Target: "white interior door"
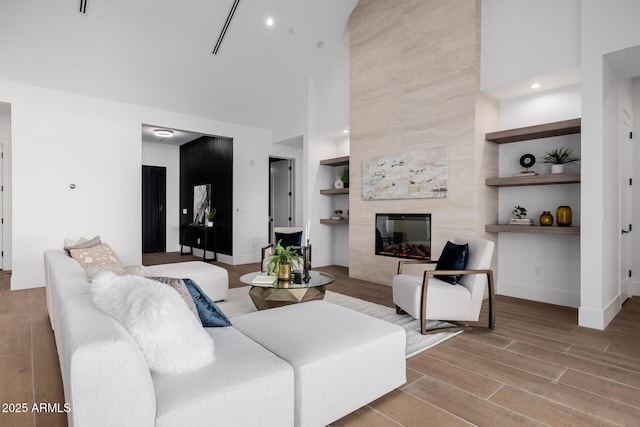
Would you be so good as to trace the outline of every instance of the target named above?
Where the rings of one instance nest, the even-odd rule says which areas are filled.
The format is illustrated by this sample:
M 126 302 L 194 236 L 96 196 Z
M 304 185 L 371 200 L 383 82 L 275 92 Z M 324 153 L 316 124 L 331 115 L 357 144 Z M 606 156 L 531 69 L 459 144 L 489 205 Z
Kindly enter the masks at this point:
M 622 302 L 631 297 L 632 253 L 632 169 L 633 148 L 631 134 L 632 119 L 631 114 L 623 107 L 621 115 L 621 119 L 619 128 L 620 178 L 620 246 L 619 250 L 620 256 L 620 293 Z

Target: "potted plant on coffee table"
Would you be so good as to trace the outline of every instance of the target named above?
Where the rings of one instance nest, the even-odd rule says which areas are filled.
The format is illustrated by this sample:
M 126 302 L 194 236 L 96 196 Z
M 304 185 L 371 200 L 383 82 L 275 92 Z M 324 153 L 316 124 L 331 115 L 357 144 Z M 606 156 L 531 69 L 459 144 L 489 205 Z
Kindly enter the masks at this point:
M 270 275 L 277 275 L 279 280 L 287 281 L 291 279 L 291 272 L 294 265 L 300 265 L 302 261 L 302 256 L 296 251 L 301 248 L 298 246 L 292 246 L 282 247 L 280 239 L 275 246 L 275 253 L 268 259 L 267 266 L 267 273 Z
M 581 159 L 578 157 L 574 157 L 572 152 L 570 148 L 565 147 L 561 147 L 552 150 L 545 153 L 545 156 L 542 157 L 543 163 L 551 164 L 551 173 L 554 174 L 564 173 L 564 165 L 578 162 Z

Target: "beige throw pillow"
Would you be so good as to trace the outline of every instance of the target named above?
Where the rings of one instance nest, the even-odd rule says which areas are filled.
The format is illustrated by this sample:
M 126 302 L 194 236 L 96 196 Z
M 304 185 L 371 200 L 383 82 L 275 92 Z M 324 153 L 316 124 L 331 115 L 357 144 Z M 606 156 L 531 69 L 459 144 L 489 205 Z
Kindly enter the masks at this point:
M 70 255 L 70 250 L 75 249 L 81 249 L 90 248 L 98 245 L 102 243 L 99 235 L 91 239 L 87 239 L 83 237 L 81 237 L 76 241 L 69 239 L 65 239 L 64 245 L 63 249 Z
M 116 253 L 106 244 L 104 243 L 89 248 L 81 249 L 71 249 L 70 251 L 72 258 L 76 259 L 85 270 L 91 267 L 113 264 L 122 265 L 122 263 Z

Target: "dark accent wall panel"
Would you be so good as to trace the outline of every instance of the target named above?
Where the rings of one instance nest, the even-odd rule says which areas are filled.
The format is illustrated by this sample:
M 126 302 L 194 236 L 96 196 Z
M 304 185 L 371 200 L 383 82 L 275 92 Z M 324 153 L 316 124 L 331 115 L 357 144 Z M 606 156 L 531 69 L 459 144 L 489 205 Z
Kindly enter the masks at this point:
M 214 223 L 216 238 L 216 252 L 231 256 L 233 252 L 232 241 L 232 230 L 233 154 L 233 138 L 204 136 L 181 146 L 180 153 L 180 225 L 187 225 L 193 222 L 193 189 L 194 185 L 211 184 L 212 206 L 217 209 Z M 203 247 L 192 240 L 193 236 L 188 233 L 181 233 L 180 244 L 196 247 Z M 183 214 L 183 209 L 187 209 L 187 214 Z

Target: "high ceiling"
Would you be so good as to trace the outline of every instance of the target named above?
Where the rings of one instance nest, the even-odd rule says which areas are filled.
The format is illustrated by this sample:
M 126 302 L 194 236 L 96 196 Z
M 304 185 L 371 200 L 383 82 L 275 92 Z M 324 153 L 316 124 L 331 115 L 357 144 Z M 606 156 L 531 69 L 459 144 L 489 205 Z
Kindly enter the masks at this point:
M 332 51 L 346 35 L 349 16 L 358 0 L 241 0 L 217 55 L 211 53 L 234 0 L 87 0 L 87 14 L 79 13 L 80 0 L 0 0 L 0 78 L 77 93 L 271 129 L 286 109 L 305 101 L 308 78 L 321 71 L 330 59 Z M 271 16 L 275 22 L 271 28 L 264 23 Z

